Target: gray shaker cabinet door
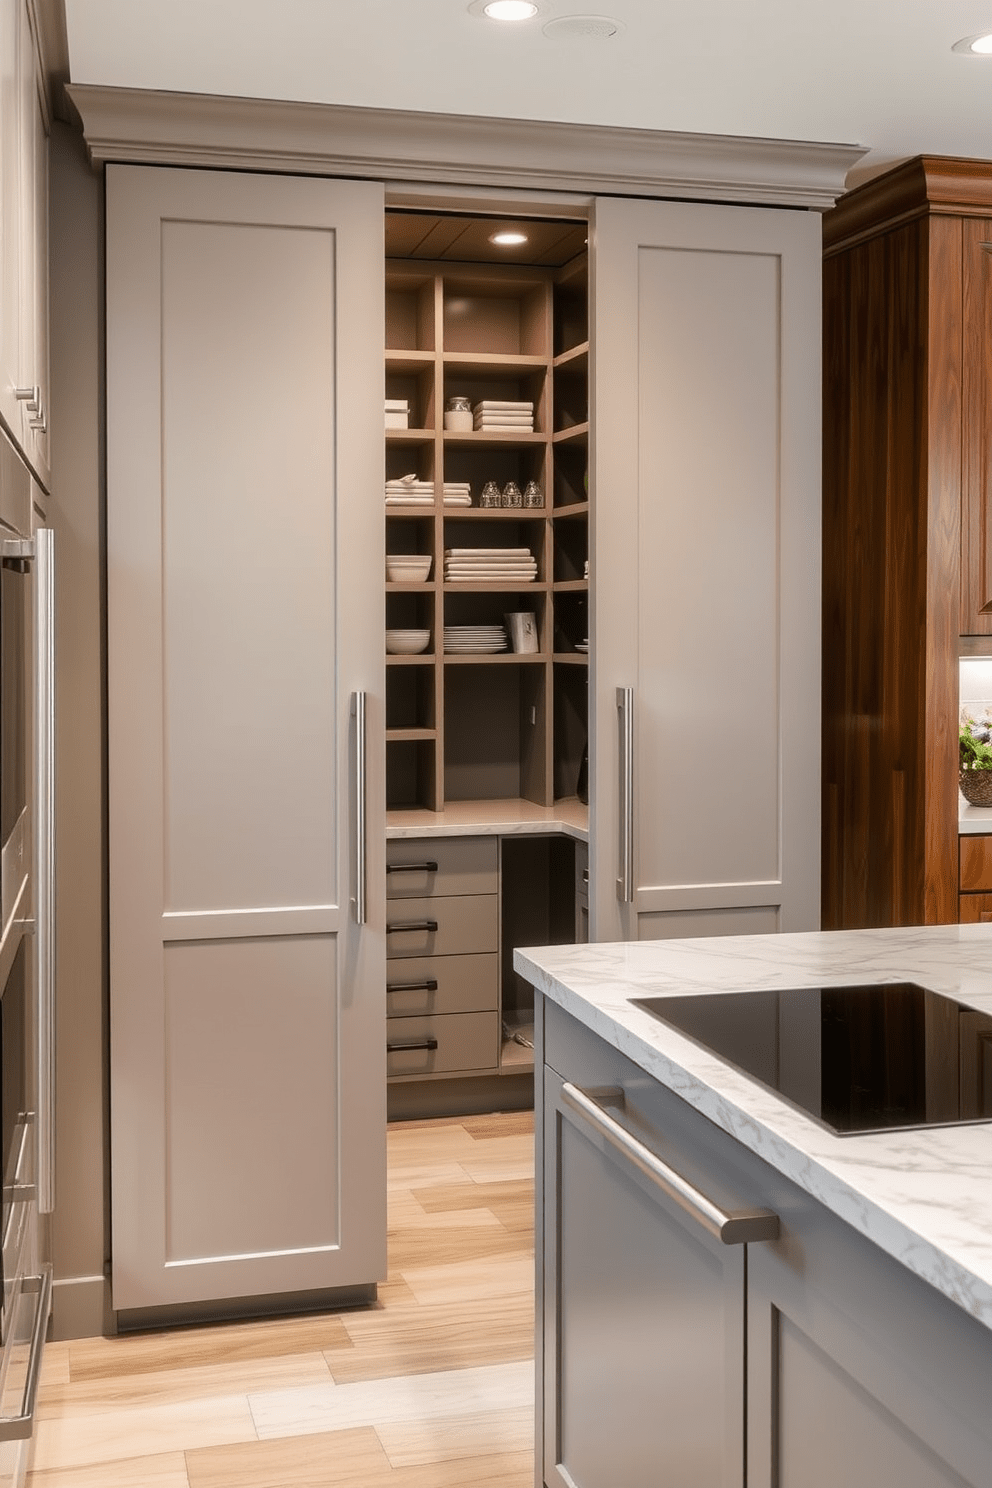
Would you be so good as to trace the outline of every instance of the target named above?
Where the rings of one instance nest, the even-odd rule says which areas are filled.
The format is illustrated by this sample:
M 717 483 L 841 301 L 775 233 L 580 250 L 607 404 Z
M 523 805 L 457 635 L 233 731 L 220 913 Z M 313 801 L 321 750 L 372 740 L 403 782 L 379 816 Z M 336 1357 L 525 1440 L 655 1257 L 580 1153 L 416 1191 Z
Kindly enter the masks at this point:
M 626 1156 L 616 1151 L 569 1105 L 565 1083 L 545 1066 L 543 1122 L 543 1413 L 543 1480 L 548 1488 L 652 1488 L 662 1483 L 715 1488 L 742 1488 L 744 1447 L 744 1245 L 727 1246 L 712 1238 Z
M 382 191 L 376 185 L 195 171 L 107 168 L 108 539 L 113 1301 L 118 1310 L 370 1284 L 385 1276 L 384 919 L 382 392 Z M 358 924 L 354 692 L 367 694 L 366 809 L 368 923 Z
M 606 199 L 596 201 L 592 231 L 591 830 L 591 938 L 625 939 L 816 928 L 819 908 L 819 831 L 820 223 L 814 212 Z M 629 743 L 624 751 L 617 689 L 630 690 Z M 630 762 L 630 790 L 619 785 L 625 756 Z

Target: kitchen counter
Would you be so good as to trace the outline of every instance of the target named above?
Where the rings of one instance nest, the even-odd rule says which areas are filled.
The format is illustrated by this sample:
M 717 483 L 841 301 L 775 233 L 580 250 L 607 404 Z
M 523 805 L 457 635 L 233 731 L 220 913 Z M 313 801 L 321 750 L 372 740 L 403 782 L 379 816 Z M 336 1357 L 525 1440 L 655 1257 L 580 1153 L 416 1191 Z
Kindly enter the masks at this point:
M 977 807 L 968 803 L 959 792 L 959 834 L 983 834 L 992 833 L 992 807 Z
M 559 801 L 552 807 L 543 807 L 522 799 L 451 802 L 438 812 L 421 809 L 393 809 L 387 812 L 386 839 L 463 836 L 565 835 L 582 842 L 588 842 L 588 806 L 574 798 Z
M 634 997 L 911 980 L 992 1016 L 992 925 L 964 925 L 918 928 L 564 946 L 514 951 L 514 966 L 547 997 L 836 1215 L 992 1330 L 992 1122 L 975 1125 L 840 1137 L 630 1002 Z

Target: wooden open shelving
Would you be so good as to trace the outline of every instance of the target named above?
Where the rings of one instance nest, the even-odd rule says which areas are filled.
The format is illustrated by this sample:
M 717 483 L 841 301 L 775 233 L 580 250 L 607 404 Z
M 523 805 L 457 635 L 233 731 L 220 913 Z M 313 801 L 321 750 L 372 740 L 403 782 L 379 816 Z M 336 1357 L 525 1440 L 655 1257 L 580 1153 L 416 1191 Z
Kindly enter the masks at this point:
M 573 647 L 588 636 L 588 401 L 587 267 L 584 254 L 561 269 L 387 259 L 385 396 L 409 399 L 412 428 L 386 430 L 386 481 L 409 474 L 434 483 L 434 502 L 386 506 L 387 553 L 430 553 L 433 565 L 426 583 L 385 585 L 386 628 L 415 626 L 432 631 L 429 649 L 419 656 L 386 656 L 387 804 L 391 811 L 441 813 L 459 802 L 524 800 L 544 809 L 574 798 L 587 732 L 587 657 Z M 534 611 L 540 642 L 536 654 L 445 655 L 440 642 L 445 624 L 499 624 L 513 610 Z M 457 582 L 444 579 L 444 550 L 454 547 L 527 547 L 538 561 L 533 582 Z M 443 409 L 455 393 L 475 403 L 485 398 L 533 401 L 535 431 L 445 431 Z M 479 494 L 487 481 L 539 484 L 545 499 L 542 508 L 479 508 Z M 444 481 L 469 482 L 473 505 L 469 508 L 443 505 Z

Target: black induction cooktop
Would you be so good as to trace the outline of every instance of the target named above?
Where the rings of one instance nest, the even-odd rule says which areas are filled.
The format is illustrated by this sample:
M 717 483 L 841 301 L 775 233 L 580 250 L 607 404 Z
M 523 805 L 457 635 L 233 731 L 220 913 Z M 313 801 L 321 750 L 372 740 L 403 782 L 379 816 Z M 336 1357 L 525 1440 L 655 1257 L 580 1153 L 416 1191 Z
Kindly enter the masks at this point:
M 902 982 L 633 999 L 634 1003 L 765 1086 L 840 1136 L 992 1120 L 992 1017 L 914 983 Z

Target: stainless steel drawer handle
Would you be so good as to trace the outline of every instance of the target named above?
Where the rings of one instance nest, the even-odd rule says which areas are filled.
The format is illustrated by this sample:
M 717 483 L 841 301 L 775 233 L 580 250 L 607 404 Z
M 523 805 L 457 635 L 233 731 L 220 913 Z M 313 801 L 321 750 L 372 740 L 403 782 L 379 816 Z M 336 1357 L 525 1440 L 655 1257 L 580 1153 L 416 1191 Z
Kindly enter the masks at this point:
M 386 1048 L 387 1053 L 411 1051 L 435 1051 L 438 1047 L 438 1039 L 431 1037 L 427 1037 L 422 1039 L 399 1042 L 391 1042 L 387 1041 Z
M 568 1082 L 564 1082 L 561 1093 L 562 1102 L 626 1157 L 672 1201 L 712 1236 L 725 1244 L 740 1244 L 777 1239 L 780 1229 L 779 1216 L 767 1209 L 750 1209 L 728 1212 L 721 1209 L 612 1118 L 590 1095 Z M 597 1092 L 615 1104 L 622 1104 L 625 1098 L 622 1089 Z
M 395 982 L 387 984 L 386 989 L 387 995 L 391 993 L 421 991 L 434 993 L 438 987 L 438 981 L 432 977 L 424 979 L 402 982 Z
M 52 1282 L 51 1270 L 46 1268 L 40 1275 L 23 1278 L 21 1285 L 22 1293 L 37 1292 L 38 1300 L 31 1338 L 30 1350 L 20 1413 L 16 1416 L 0 1417 L 0 1441 L 28 1439 L 32 1434 L 43 1350 L 50 1310 Z
M 439 870 L 437 862 L 429 861 L 422 862 L 386 864 L 386 874 L 413 872 L 422 873 L 435 873 Z
M 420 931 L 424 932 L 437 933 L 439 923 L 435 920 L 425 919 L 387 923 L 386 930 L 388 934 Z

